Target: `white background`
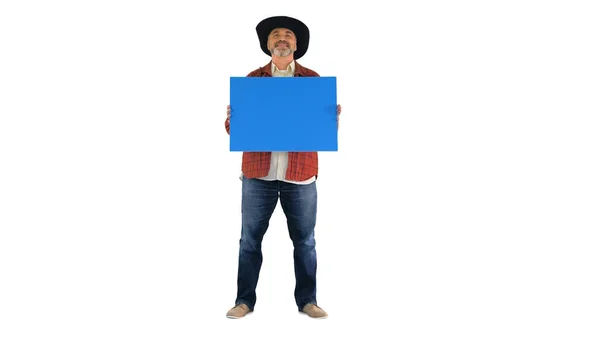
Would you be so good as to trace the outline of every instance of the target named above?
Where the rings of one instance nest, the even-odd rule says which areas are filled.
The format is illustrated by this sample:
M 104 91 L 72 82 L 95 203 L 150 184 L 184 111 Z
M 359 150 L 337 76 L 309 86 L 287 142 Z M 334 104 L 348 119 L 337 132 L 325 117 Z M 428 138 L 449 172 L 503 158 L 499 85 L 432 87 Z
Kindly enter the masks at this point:
M 322 1 L 283 2 L 247 1 L 203 3 L 199 1 L 119 1 L 2 1 L 0 15 L 0 336 L 327 336 L 353 334 L 380 336 L 596 336 L 600 334 L 599 214 L 600 86 L 599 13 L 591 1 L 441 1 L 338 3 Z M 299 62 L 325 76 L 338 76 L 338 99 L 343 108 L 339 132 L 340 152 L 320 154 L 319 209 L 316 233 L 318 260 L 318 301 L 331 317 L 315 321 L 297 314 L 293 297 L 294 282 L 292 248 L 281 207 L 277 208 L 263 244 L 265 259 L 259 283 L 256 313 L 241 321 L 224 318 L 235 299 L 241 192 L 241 154 L 230 152 L 224 125 L 230 76 L 243 76 L 269 61 L 259 48 L 254 26 L 270 15 L 290 15 L 304 20 L 312 34 L 309 51 Z

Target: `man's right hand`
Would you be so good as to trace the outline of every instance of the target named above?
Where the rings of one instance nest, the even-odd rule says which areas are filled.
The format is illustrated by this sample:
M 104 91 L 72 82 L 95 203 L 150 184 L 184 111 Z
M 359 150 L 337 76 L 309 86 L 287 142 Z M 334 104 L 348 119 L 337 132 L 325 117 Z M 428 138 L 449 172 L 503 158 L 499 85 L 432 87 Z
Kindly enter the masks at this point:
M 227 107 L 227 117 L 225 121 L 225 128 L 227 133 L 229 134 L 230 132 L 230 124 L 231 108 L 229 104 Z

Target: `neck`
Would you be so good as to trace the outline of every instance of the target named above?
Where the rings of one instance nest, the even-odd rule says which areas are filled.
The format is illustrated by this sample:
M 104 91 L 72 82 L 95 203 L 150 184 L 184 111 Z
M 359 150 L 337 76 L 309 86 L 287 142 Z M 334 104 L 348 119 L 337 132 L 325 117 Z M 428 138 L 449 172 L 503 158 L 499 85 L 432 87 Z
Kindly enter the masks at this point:
M 285 57 L 272 56 L 272 61 L 276 66 L 279 70 L 283 70 L 287 69 L 288 65 L 294 60 L 293 58 L 293 54 L 291 54 Z

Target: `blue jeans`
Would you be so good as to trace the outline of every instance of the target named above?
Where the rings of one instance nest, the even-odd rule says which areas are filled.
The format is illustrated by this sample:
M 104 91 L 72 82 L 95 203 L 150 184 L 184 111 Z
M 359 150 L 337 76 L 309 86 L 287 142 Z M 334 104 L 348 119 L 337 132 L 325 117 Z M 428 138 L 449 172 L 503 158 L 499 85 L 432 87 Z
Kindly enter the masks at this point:
M 317 199 L 316 182 L 306 185 L 301 185 L 279 181 L 265 181 L 257 179 L 242 178 L 242 226 L 239 253 L 236 305 L 244 303 L 253 311 L 256 301 L 256 288 L 263 259 L 261 248 L 263 237 L 267 230 L 272 215 L 279 199 L 287 221 L 288 231 L 294 248 L 293 253 L 296 284 L 294 294 L 296 303 L 299 311 L 308 303 L 316 303 L 316 275 L 317 263 L 315 245 L 314 230 L 316 221 Z

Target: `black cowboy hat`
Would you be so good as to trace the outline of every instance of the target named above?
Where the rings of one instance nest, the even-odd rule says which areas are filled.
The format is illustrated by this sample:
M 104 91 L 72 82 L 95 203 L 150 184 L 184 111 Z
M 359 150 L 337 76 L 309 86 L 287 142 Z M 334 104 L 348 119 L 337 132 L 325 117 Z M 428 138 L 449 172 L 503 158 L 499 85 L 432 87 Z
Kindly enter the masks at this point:
M 291 30 L 295 34 L 297 43 L 297 49 L 294 53 L 294 59 L 300 59 L 306 52 L 308 48 L 310 35 L 308 27 L 304 23 L 297 19 L 285 16 L 273 16 L 275 17 L 270 17 L 263 20 L 255 27 L 259 38 L 260 46 L 264 53 L 271 57 L 271 53 L 268 48 L 267 44 L 269 35 L 274 28 L 286 28 Z

